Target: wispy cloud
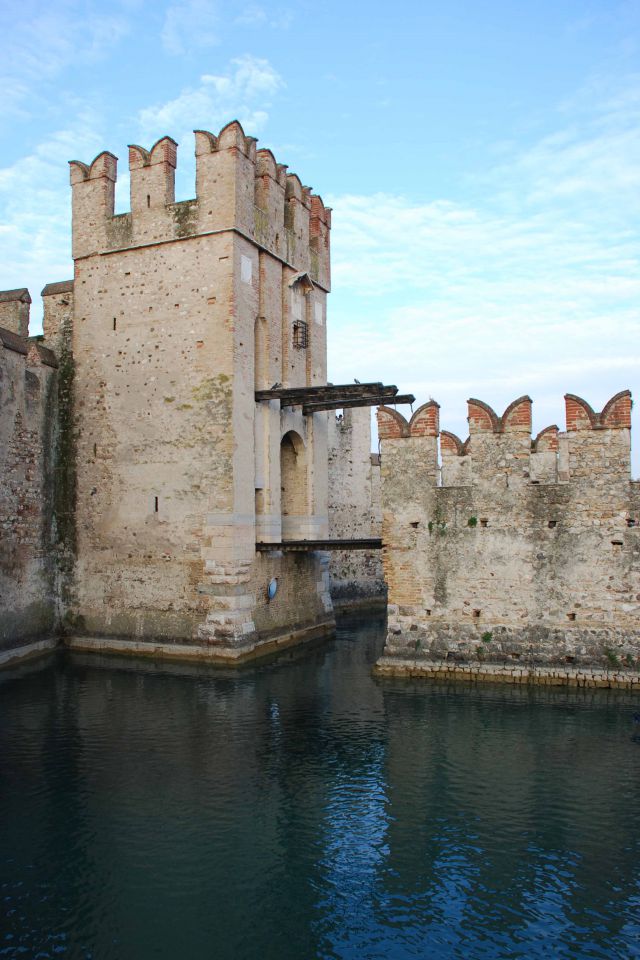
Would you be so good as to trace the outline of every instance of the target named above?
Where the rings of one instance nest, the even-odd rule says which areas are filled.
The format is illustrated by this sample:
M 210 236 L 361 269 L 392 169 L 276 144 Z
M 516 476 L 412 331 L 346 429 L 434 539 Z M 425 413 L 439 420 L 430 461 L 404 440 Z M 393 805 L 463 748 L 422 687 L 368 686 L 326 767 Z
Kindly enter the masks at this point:
M 223 5 L 217 0 L 178 0 L 169 4 L 165 12 L 161 35 L 162 45 L 169 54 L 175 56 L 186 55 L 190 52 L 215 47 L 227 40 L 230 27 L 245 27 L 251 29 L 287 30 L 295 18 L 290 8 L 254 3 L 243 5 L 232 0 Z
M 253 133 L 262 129 L 267 119 L 271 99 L 284 85 L 283 79 L 267 60 L 247 55 L 232 60 L 227 74 L 204 74 L 197 86 L 184 89 L 175 99 L 141 110 L 138 117 L 143 137 L 153 139 L 168 131 L 175 131 L 181 134 L 198 127 L 220 126 L 234 116 Z
M 423 400 L 432 395 L 443 404 L 443 420 L 465 433 L 466 397 L 474 393 L 502 410 L 517 393 L 534 393 L 537 426 L 562 418 L 562 395 L 567 391 L 582 393 L 597 407 L 619 389 L 630 386 L 640 390 L 640 237 L 636 226 L 640 212 L 640 79 L 633 77 L 616 94 L 599 86 L 599 98 L 561 106 L 563 124 L 523 151 L 501 144 L 499 163 L 483 177 L 479 201 L 465 204 L 440 200 L 419 204 L 402 195 L 338 196 L 327 198 L 333 207 L 333 330 L 330 341 L 330 368 L 335 380 L 378 379 L 385 373 Z
M 10 2 L 0 8 L 0 85 L 4 118 L 27 115 L 33 108 L 30 98 L 36 97 L 35 107 L 42 109 L 36 92 L 69 67 L 97 62 L 104 58 L 130 30 L 126 2 L 114 2 L 107 14 L 102 6 L 94 2 L 85 3 L 75 0 L 49 7 L 32 0 L 26 0 L 22 3 Z
M 102 119 L 88 108 L 75 104 L 73 123 L 49 136 L 30 153 L 9 166 L 0 169 L 0 283 L 0 289 L 28 285 L 34 299 L 33 311 L 36 322 L 32 333 L 37 332 L 40 309 L 38 294 L 44 283 L 69 278 L 73 270 L 70 254 L 70 196 L 67 161 L 71 158 L 92 159 L 104 146 L 100 132 Z
M 274 29 L 285 30 L 289 28 L 294 18 L 293 10 L 285 8 L 267 9 L 263 6 L 258 4 L 250 4 L 244 8 L 236 18 L 235 23 L 242 26 L 255 27 L 260 27 L 267 26 Z
M 161 34 L 162 43 L 166 51 L 174 55 L 181 55 L 187 53 L 189 49 L 195 47 L 200 49 L 217 45 L 220 41 L 220 17 L 217 3 L 207 0 L 181 0 L 167 7 Z
M 118 145 L 105 140 L 103 115 L 77 97 L 65 103 L 72 122 L 50 135 L 17 161 L 0 169 L 0 290 L 24 285 L 31 288 L 36 331 L 40 310 L 37 295 L 44 283 L 68 277 L 73 270 L 70 255 L 70 195 L 67 160 L 75 158 L 88 162 L 105 147 L 118 152 Z M 270 98 L 283 86 L 283 80 L 266 60 L 246 56 L 234 60 L 225 73 L 203 76 L 197 87 L 183 91 L 175 100 L 141 110 L 139 116 L 142 142 L 149 143 L 161 134 L 169 133 L 180 138 L 200 126 L 216 129 L 236 115 L 252 134 L 265 125 Z M 126 164 L 119 174 L 117 189 L 118 204 L 128 209 Z M 179 181 L 184 184 L 192 174 L 193 163 L 188 154 L 179 160 Z

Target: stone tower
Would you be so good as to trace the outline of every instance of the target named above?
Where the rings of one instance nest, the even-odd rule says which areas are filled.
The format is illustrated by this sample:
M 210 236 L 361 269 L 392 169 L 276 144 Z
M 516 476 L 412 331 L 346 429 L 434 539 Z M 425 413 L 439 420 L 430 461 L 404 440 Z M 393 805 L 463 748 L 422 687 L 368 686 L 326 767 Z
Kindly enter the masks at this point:
M 329 245 L 330 213 L 321 200 L 233 121 L 217 135 L 196 130 L 196 198 L 176 203 L 174 192 L 177 144 L 166 136 L 149 149 L 129 147 L 131 212 L 114 216 L 117 157 L 105 151 L 89 166 L 72 160 L 74 286 L 73 293 L 74 422 L 77 465 L 76 558 L 70 613 L 76 646 L 238 659 L 277 645 L 329 631 L 334 624 L 323 553 L 257 552 L 255 544 L 327 537 L 327 415 L 323 412 L 304 415 L 301 407 L 281 408 L 279 400 L 255 401 L 255 391 L 273 386 L 304 387 L 326 384 L 326 298 L 330 285 Z M 277 593 L 269 600 L 268 584 L 277 579 Z

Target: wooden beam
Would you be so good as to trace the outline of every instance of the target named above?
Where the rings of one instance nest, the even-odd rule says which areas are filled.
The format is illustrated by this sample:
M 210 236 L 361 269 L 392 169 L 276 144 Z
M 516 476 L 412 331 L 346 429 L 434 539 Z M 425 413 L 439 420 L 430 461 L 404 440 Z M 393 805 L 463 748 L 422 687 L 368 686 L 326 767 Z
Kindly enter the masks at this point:
M 386 386 L 379 382 L 358 384 L 326 385 L 309 387 L 289 388 L 278 387 L 267 390 L 261 390 L 255 391 L 255 401 L 265 401 L 278 399 L 282 402 L 288 402 L 290 406 L 295 401 L 299 404 L 316 399 L 327 399 L 333 396 L 359 396 L 363 394 L 380 394 L 384 392 L 386 396 L 390 390 L 395 394 L 399 389 L 395 386 Z
M 325 410 L 332 410 L 368 406 L 377 406 L 383 404 L 412 404 L 416 401 L 414 395 L 393 395 L 389 397 L 364 397 L 356 399 L 336 400 L 321 402 L 304 403 L 302 413 L 306 415 Z
M 382 540 L 378 538 L 355 538 L 357 539 L 307 540 L 287 540 L 276 543 L 256 542 L 256 551 L 261 552 L 279 551 L 296 552 L 330 551 L 337 550 L 376 550 L 382 548 Z

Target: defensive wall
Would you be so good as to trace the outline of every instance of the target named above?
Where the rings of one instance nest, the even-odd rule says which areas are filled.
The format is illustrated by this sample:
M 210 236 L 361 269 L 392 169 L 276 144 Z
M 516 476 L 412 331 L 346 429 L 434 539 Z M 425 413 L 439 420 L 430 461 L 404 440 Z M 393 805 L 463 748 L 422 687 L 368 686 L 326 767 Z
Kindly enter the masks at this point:
M 432 400 L 418 409 L 409 422 L 392 408 L 378 408 L 378 424 L 382 455 L 383 560 L 389 591 L 388 634 L 378 673 L 482 679 L 631 686 L 640 683 L 640 484 L 630 478 L 631 394 L 626 390 L 613 397 L 599 414 L 578 396 L 566 395 L 566 431 L 550 425 L 531 440 L 531 400 L 525 396 L 513 402 L 500 417 L 482 400 L 468 401 L 469 437 L 464 441 L 439 427 L 439 405 Z
M 348 408 L 335 416 L 330 413 L 328 427 L 328 449 L 329 533 L 331 539 L 366 538 L 381 538 L 382 518 L 380 495 L 380 456 L 371 452 L 371 413 L 369 408 Z M 329 566 L 332 599 L 336 608 L 358 608 L 384 607 L 386 603 L 386 588 L 380 550 L 331 551 Z
M 58 413 L 61 385 L 61 374 L 56 354 L 37 339 L 27 339 L 31 298 L 27 290 L 23 288 L 0 293 L 0 665 L 18 650 L 23 655 L 52 647 L 58 631 L 60 578 L 56 554 L 59 535 L 55 518 L 62 513 L 60 501 L 61 489 L 57 453 L 61 440 Z M 49 319 L 50 313 L 45 299 L 45 317 Z

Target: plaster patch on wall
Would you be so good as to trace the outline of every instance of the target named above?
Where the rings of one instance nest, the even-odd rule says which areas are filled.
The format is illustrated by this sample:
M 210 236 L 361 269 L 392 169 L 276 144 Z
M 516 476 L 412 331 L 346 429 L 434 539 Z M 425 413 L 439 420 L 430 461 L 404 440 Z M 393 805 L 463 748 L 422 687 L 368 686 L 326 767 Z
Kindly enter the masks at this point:
M 243 255 L 241 257 L 241 278 L 242 282 L 250 284 L 252 281 L 252 263 L 251 259 Z

